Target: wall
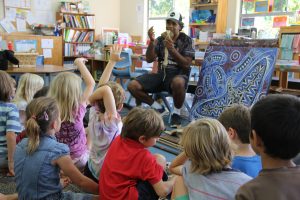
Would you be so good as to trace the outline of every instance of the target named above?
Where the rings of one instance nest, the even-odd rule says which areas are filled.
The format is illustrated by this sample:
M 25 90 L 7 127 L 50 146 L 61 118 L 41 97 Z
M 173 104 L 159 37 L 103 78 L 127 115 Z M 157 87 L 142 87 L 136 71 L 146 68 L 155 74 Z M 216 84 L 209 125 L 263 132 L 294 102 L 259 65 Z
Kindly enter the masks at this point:
M 120 7 L 123 9 L 120 9 L 120 31 L 123 32 L 128 33 L 131 35 L 136 35 L 143 36 L 143 38 L 146 38 L 147 26 L 147 0 L 120 0 Z
M 235 33 L 237 33 L 239 25 L 240 12 L 241 2 L 240 0 L 228 0 L 228 9 L 227 24 L 227 28 L 232 28 L 232 32 Z
M 122 0 L 110 0 L 109 3 L 105 0 L 88 0 L 91 10 L 91 12 L 96 14 L 96 32 L 97 34 L 101 33 L 102 27 L 117 28 L 121 27 L 120 26 L 120 1 Z M 60 5 L 60 0 L 50 0 L 52 1 L 52 5 L 53 13 L 55 13 L 58 9 Z M 3 4 L 4 0 L 0 0 L 0 19 L 3 19 L 4 15 L 4 13 Z M 1 33 L 3 30 L 1 26 L 0 31 Z M 33 2 L 33 0 L 30 1 Z

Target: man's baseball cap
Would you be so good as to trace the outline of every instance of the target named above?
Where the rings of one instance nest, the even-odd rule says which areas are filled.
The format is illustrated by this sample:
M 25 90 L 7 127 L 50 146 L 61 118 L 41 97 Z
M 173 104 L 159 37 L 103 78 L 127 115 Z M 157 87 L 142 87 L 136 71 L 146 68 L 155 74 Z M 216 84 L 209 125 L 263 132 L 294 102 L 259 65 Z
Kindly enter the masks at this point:
M 182 24 L 182 16 L 179 12 L 175 11 L 173 11 L 169 12 L 169 13 L 166 20 L 171 20 L 179 24 Z

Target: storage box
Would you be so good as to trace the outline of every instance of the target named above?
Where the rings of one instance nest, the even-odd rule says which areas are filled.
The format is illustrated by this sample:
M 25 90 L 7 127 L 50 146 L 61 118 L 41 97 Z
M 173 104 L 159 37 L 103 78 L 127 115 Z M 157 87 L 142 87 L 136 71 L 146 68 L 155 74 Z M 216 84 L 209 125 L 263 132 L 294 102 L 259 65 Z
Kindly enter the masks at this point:
M 38 54 L 39 53 L 21 53 L 15 52 L 15 56 L 19 61 L 19 66 L 22 67 L 31 67 L 36 66 L 36 62 Z M 15 67 L 18 65 L 12 65 Z

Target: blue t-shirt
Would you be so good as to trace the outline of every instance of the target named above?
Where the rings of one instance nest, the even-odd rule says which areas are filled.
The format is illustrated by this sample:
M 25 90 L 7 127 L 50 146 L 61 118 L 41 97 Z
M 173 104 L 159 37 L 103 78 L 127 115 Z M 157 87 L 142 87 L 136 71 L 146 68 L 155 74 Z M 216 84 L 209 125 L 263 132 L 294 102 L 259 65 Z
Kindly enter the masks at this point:
M 62 187 L 60 183 L 60 179 L 59 174 L 60 170 L 58 166 L 52 164 L 52 161 L 69 154 L 69 149 L 67 145 L 57 142 L 55 137 L 47 135 L 40 136 L 40 141 L 39 145 L 37 149 L 34 153 L 29 155 L 27 152 L 28 138 L 23 139 L 16 147 L 14 158 L 14 166 L 17 191 L 19 195 L 19 199 L 30 199 L 32 200 L 46 198 L 50 196 L 60 195 L 62 191 Z
M 7 156 L 7 146 L 6 133 L 9 132 L 13 132 L 17 133 L 21 131 L 21 126 L 19 116 L 19 112 L 15 104 L 7 102 L 1 102 L 0 100 L 0 158 L 6 158 Z
M 232 164 L 232 168 L 235 169 L 239 170 L 252 177 L 256 177 L 262 168 L 261 160 L 260 156 L 256 155 L 251 157 L 241 156 L 235 156 L 233 159 Z

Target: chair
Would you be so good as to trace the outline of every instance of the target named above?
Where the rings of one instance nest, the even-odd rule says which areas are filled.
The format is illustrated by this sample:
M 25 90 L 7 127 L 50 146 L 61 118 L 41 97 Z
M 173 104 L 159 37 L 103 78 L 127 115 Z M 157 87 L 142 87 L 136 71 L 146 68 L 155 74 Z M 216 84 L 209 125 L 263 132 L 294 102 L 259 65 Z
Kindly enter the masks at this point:
M 132 54 L 132 50 L 129 48 L 128 48 L 121 52 L 120 57 L 125 59 L 121 60 L 123 61 L 117 62 L 112 71 L 112 75 L 114 76 L 113 81 L 117 81 L 118 78 L 120 81 L 120 83 L 124 90 L 127 90 L 127 87 L 130 81 L 138 76 L 148 73 L 148 71 L 144 69 L 139 69 L 137 68 L 136 67 L 134 72 L 131 71 L 132 61 L 132 57 L 131 59 Z M 128 105 L 131 99 L 131 96 L 130 96 L 127 101 Z
M 169 112 L 168 121 L 169 125 L 171 122 L 171 118 L 174 107 L 174 103 L 171 105 L 167 99 L 167 97 L 172 97 L 172 96 L 169 92 L 165 91 L 160 91 L 162 92 L 154 93 L 153 96 L 154 99 L 161 98 L 164 104 L 168 110 Z M 186 97 L 183 104 L 183 105 L 187 110 L 189 114 L 191 112 L 191 108 L 188 103 L 186 99 Z M 190 80 L 191 76 L 195 74 L 199 74 L 199 71 L 198 73 L 194 71 L 193 67 L 192 66 L 188 81 Z

